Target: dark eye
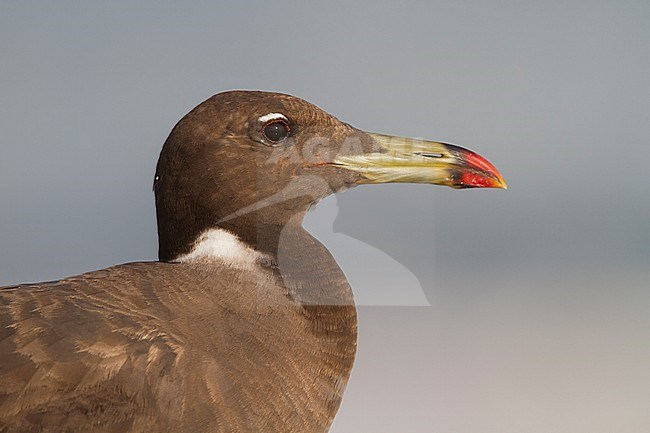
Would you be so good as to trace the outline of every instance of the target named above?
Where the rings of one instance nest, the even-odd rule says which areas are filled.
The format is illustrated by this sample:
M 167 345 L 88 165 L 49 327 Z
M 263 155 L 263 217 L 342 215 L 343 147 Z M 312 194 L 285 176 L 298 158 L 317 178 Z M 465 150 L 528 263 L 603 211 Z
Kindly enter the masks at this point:
M 281 120 L 276 120 L 266 124 L 262 130 L 264 137 L 268 140 L 273 143 L 278 143 L 284 139 L 289 135 L 290 130 L 289 126 L 285 121 Z

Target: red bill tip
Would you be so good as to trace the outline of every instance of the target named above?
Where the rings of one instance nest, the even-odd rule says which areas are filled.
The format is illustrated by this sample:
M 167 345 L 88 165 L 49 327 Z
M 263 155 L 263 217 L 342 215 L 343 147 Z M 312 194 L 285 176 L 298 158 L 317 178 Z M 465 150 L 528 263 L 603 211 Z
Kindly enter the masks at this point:
M 481 187 L 500 188 L 507 189 L 507 184 L 496 167 L 487 160 L 478 154 L 469 150 L 463 153 L 463 157 L 469 166 L 478 170 L 479 171 L 469 171 L 462 174 L 461 179 L 463 186 L 472 187 Z

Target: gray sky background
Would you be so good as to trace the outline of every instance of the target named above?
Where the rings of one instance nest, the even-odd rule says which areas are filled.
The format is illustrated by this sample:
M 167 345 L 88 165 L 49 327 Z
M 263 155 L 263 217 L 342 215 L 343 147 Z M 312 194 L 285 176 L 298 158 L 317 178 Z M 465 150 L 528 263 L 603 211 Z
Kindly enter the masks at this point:
M 157 245 L 151 181 L 160 147 L 176 121 L 199 102 L 220 91 L 239 88 L 281 91 L 300 96 L 361 129 L 455 142 L 485 155 L 500 169 L 511 189 L 458 191 L 425 185 L 389 185 L 360 187 L 340 195 L 310 213 L 306 226 L 329 232 L 331 241 L 356 239 L 394 258 L 418 279 L 431 307 L 360 307 L 360 354 L 334 432 L 564 433 L 646 433 L 650 427 L 650 345 L 650 83 L 650 3 L 643 1 L 280 2 L 0 2 L 0 284 L 48 280 L 128 261 L 155 259 Z M 348 254 L 340 264 L 348 272 L 363 272 L 380 290 L 395 290 L 381 270 Z

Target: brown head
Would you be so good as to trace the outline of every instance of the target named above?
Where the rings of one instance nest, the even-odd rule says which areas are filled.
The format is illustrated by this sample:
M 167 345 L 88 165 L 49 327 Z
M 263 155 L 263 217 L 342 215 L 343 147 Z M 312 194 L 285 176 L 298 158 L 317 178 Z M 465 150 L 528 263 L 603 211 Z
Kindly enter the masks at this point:
M 367 133 L 341 121 L 304 100 L 284 94 L 248 91 L 233 91 L 218 94 L 203 102 L 179 121 L 164 144 L 157 166 L 154 185 L 158 224 L 160 261 L 171 261 L 190 251 L 200 234 L 210 229 L 219 228 L 227 230 L 258 251 L 274 254 L 281 230 L 290 222 L 300 223 L 305 212 L 317 201 L 330 194 L 362 183 L 411 182 L 441 184 L 458 188 L 481 187 L 505 187 L 505 183 L 498 172 L 487 160 L 468 150 L 448 144 Z

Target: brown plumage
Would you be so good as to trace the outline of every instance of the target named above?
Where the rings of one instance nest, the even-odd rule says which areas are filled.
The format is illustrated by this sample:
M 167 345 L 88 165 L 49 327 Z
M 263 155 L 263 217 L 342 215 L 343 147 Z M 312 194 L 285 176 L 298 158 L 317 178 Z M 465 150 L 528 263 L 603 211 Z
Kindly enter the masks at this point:
M 327 432 L 338 408 L 353 364 L 356 348 L 357 321 L 352 292 L 344 276 L 326 248 L 300 226 L 306 210 L 324 196 L 362 182 L 397 181 L 372 179 L 367 166 L 352 160 L 370 155 L 393 156 L 391 148 L 379 143 L 377 137 L 349 126 L 305 101 L 287 95 L 259 92 L 228 92 L 214 96 L 198 106 L 177 124 L 162 149 L 154 183 L 158 221 L 161 262 L 131 263 L 47 283 L 7 287 L 0 289 L 0 432 Z M 449 175 L 409 180 L 463 186 L 496 186 L 459 183 L 464 170 L 504 186 L 499 173 L 465 158 L 462 151 L 449 166 Z M 209 229 L 232 234 L 232 244 L 200 244 Z M 269 140 L 269 123 L 279 131 L 280 140 Z M 412 152 L 423 167 L 430 156 Z M 411 166 L 394 165 L 396 170 L 413 170 Z M 200 253 L 199 245 L 208 245 L 208 252 Z

